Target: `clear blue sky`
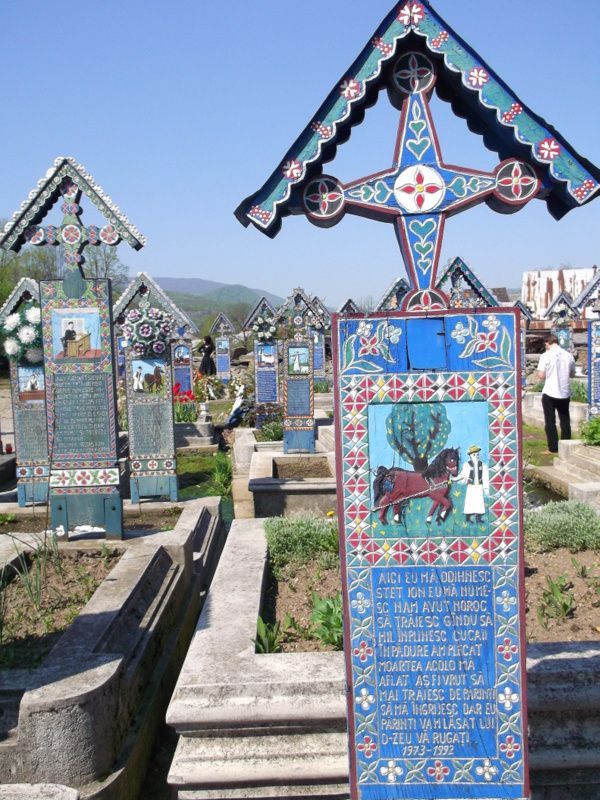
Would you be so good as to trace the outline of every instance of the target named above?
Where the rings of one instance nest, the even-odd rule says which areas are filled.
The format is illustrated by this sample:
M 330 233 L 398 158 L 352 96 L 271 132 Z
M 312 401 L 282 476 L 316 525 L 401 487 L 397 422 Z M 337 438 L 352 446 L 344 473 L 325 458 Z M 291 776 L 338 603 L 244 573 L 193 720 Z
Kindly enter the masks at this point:
M 285 295 L 298 284 L 336 306 L 347 297 L 379 296 L 395 277 L 405 274 L 392 228 L 349 215 L 334 229 L 320 230 L 301 217 L 287 218 L 275 241 L 236 222 L 232 211 L 243 198 L 259 188 L 393 4 L 388 0 L 265 0 L 261 2 L 200 0 L 85 0 L 81 2 L 22 0 L 2 3 L 0 34 L 3 118 L 0 163 L 0 216 L 10 216 L 58 155 L 72 155 L 81 161 L 149 240 L 138 254 L 121 245 L 121 258 L 135 271 L 245 283 Z M 600 74 L 597 63 L 600 5 L 592 0 L 531 0 L 511 3 L 474 0 L 437 0 L 433 5 L 530 107 L 556 126 L 581 154 L 600 164 Z M 519 285 L 522 270 L 562 265 L 587 266 L 600 262 L 600 199 L 556 223 L 538 201 L 513 216 L 502 216 L 483 206 L 449 220 L 441 262 L 460 254 L 488 285 Z M 390 165 L 398 119 L 384 94 L 327 170 L 346 181 Z M 445 160 L 490 169 L 498 160 L 439 100 L 434 105 Z

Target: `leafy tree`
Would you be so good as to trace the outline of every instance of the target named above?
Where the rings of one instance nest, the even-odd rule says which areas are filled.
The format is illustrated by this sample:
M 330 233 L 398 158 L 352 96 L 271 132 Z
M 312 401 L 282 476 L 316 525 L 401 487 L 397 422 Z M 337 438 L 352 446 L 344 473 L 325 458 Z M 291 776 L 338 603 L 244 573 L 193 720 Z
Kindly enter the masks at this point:
M 112 280 L 113 284 L 113 289 L 118 292 L 123 290 L 127 284 L 129 279 L 129 270 L 127 266 L 120 261 L 117 248 L 102 244 L 95 246 L 87 246 L 84 252 L 85 261 L 84 266 L 84 270 L 86 277 L 90 278 L 103 279 L 108 278 Z
M 431 459 L 438 455 L 446 444 L 451 427 L 443 404 L 417 403 L 400 403 L 395 405 L 387 420 L 387 435 L 389 444 L 398 452 L 402 459 L 410 463 L 415 471 L 421 472 L 426 469 Z

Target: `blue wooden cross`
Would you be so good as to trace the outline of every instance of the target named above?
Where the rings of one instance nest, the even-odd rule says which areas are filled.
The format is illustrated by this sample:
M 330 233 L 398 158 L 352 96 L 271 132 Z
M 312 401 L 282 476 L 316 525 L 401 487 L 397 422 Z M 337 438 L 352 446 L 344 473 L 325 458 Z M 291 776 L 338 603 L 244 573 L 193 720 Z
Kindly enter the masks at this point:
M 333 177 L 324 175 L 308 183 L 303 195 L 304 210 L 311 221 L 324 226 L 335 224 L 347 212 L 394 224 L 402 256 L 409 274 L 412 289 L 403 303 L 406 310 L 437 310 L 447 306 L 447 297 L 436 287 L 438 263 L 446 218 L 484 201 L 492 205 L 504 205 L 503 211 L 516 210 L 536 196 L 542 185 L 534 169 L 526 163 L 512 159 L 501 162 L 493 173 L 445 164 L 428 102 L 436 81 L 436 66 L 421 52 L 408 52 L 395 64 L 389 91 L 391 103 L 402 110 L 392 166 L 378 173 L 343 184 Z M 342 88 L 350 98 L 360 88 L 350 79 Z

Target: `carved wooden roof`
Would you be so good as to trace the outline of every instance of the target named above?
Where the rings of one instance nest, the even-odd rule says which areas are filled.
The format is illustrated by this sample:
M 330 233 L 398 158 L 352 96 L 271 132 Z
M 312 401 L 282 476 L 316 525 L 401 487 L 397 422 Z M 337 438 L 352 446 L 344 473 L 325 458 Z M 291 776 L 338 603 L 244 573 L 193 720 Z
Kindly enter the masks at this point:
M 348 140 L 352 128 L 363 121 L 365 109 L 376 101 L 378 92 L 387 80 L 388 64 L 415 47 L 424 49 L 439 65 L 438 95 L 451 104 L 456 115 L 466 118 L 470 130 L 483 136 L 485 145 L 504 159 L 514 157 L 527 161 L 543 176 L 543 187 L 538 197 L 546 201 L 550 213 L 558 219 L 568 212 L 597 196 L 600 189 L 600 170 L 578 154 L 562 135 L 520 100 L 492 69 L 442 18 L 427 0 L 403 0 L 395 4 L 357 58 L 344 73 L 264 185 L 243 201 L 235 212 L 239 221 L 246 226 L 251 223 L 272 238 L 278 233 L 283 217 L 298 209 L 302 192 L 308 181 L 321 174 L 323 165 L 334 157 L 337 146 Z M 545 79 L 546 64 L 540 60 L 540 79 Z
M 244 330 L 249 330 L 257 317 L 260 316 L 274 319 L 276 315 L 275 309 L 269 300 L 264 296 L 262 296 L 248 315 L 244 322 L 243 326 Z
M 123 293 L 113 307 L 113 315 L 115 319 L 127 310 L 136 297 L 141 296 L 144 288 L 147 289 L 150 305 L 157 305 L 174 317 L 179 327 L 187 327 L 191 333 L 198 334 L 198 328 L 191 318 L 181 309 L 177 306 L 152 277 L 144 272 L 139 272 L 126 288 Z
M 41 179 L 5 226 L 0 236 L 0 247 L 18 252 L 25 242 L 24 232 L 30 227 L 38 224 L 61 197 L 60 186 L 64 178 L 71 178 L 81 191 L 116 229 L 120 238 L 126 241 L 136 250 L 141 249 L 145 244 L 145 238 L 120 210 L 120 209 L 96 182 L 91 174 L 72 157 L 58 157 L 52 166 Z
M 459 257 L 449 262 L 446 268 L 442 273 L 437 284 L 438 288 L 442 289 L 445 282 L 458 275 L 466 282 L 475 294 L 485 305 L 494 307 L 499 305 L 497 298 L 484 285 L 469 266 Z
M 352 298 L 348 298 L 344 304 L 340 307 L 338 313 L 341 314 L 357 314 L 362 313 L 361 309 L 358 306 L 353 300 Z
M 571 296 L 568 292 L 561 291 L 556 297 L 544 314 L 544 318 L 548 319 L 552 319 L 558 316 L 566 316 L 572 319 L 578 318 L 579 314 L 577 310 L 574 306 L 573 300 Z
M 235 327 L 227 315 L 223 312 L 219 312 L 210 328 L 210 334 L 220 334 L 227 335 L 235 333 Z
M 17 310 L 20 305 L 23 301 L 24 297 L 28 295 L 39 304 L 39 284 L 31 278 L 27 277 L 23 277 L 16 285 L 0 309 L 0 325 L 2 325 L 8 316 Z
M 379 312 L 399 309 L 401 306 L 401 299 L 410 291 L 410 287 L 405 278 L 398 278 L 391 284 L 385 292 L 376 306 L 375 311 Z

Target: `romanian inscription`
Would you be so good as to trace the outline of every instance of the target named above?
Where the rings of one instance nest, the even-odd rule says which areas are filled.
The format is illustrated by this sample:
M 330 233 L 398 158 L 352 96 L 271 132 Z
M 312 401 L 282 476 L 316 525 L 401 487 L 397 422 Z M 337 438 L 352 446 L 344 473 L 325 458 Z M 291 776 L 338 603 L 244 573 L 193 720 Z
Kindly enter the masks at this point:
M 311 414 L 310 379 L 293 379 L 288 381 L 287 386 L 287 403 L 286 416 L 305 416 Z
M 53 460 L 66 460 L 74 458 L 93 458 L 110 451 L 111 447 L 110 427 L 108 411 L 109 407 L 109 383 L 111 376 L 107 374 L 59 374 L 54 377 L 54 406 L 55 436 L 52 456 Z
M 129 408 L 129 416 L 131 457 L 139 457 L 159 455 L 173 457 L 173 432 L 172 409 L 168 403 L 139 404 L 131 404 Z
M 19 464 L 35 461 L 47 463 L 48 458 L 46 413 L 44 407 L 40 406 L 39 408 L 28 407 L 23 409 L 14 406 L 14 415 L 17 453 Z
M 275 369 L 260 369 L 256 371 L 256 403 L 277 403 L 277 373 Z
M 379 737 L 382 758 L 400 755 L 404 758 L 449 757 L 459 758 L 494 752 L 497 723 L 494 657 L 493 575 L 491 567 L 409 568 L 388 568 L 372 568 L 371 575 L 374 603 L 375 657 L 378 674 L 377 699 Z

